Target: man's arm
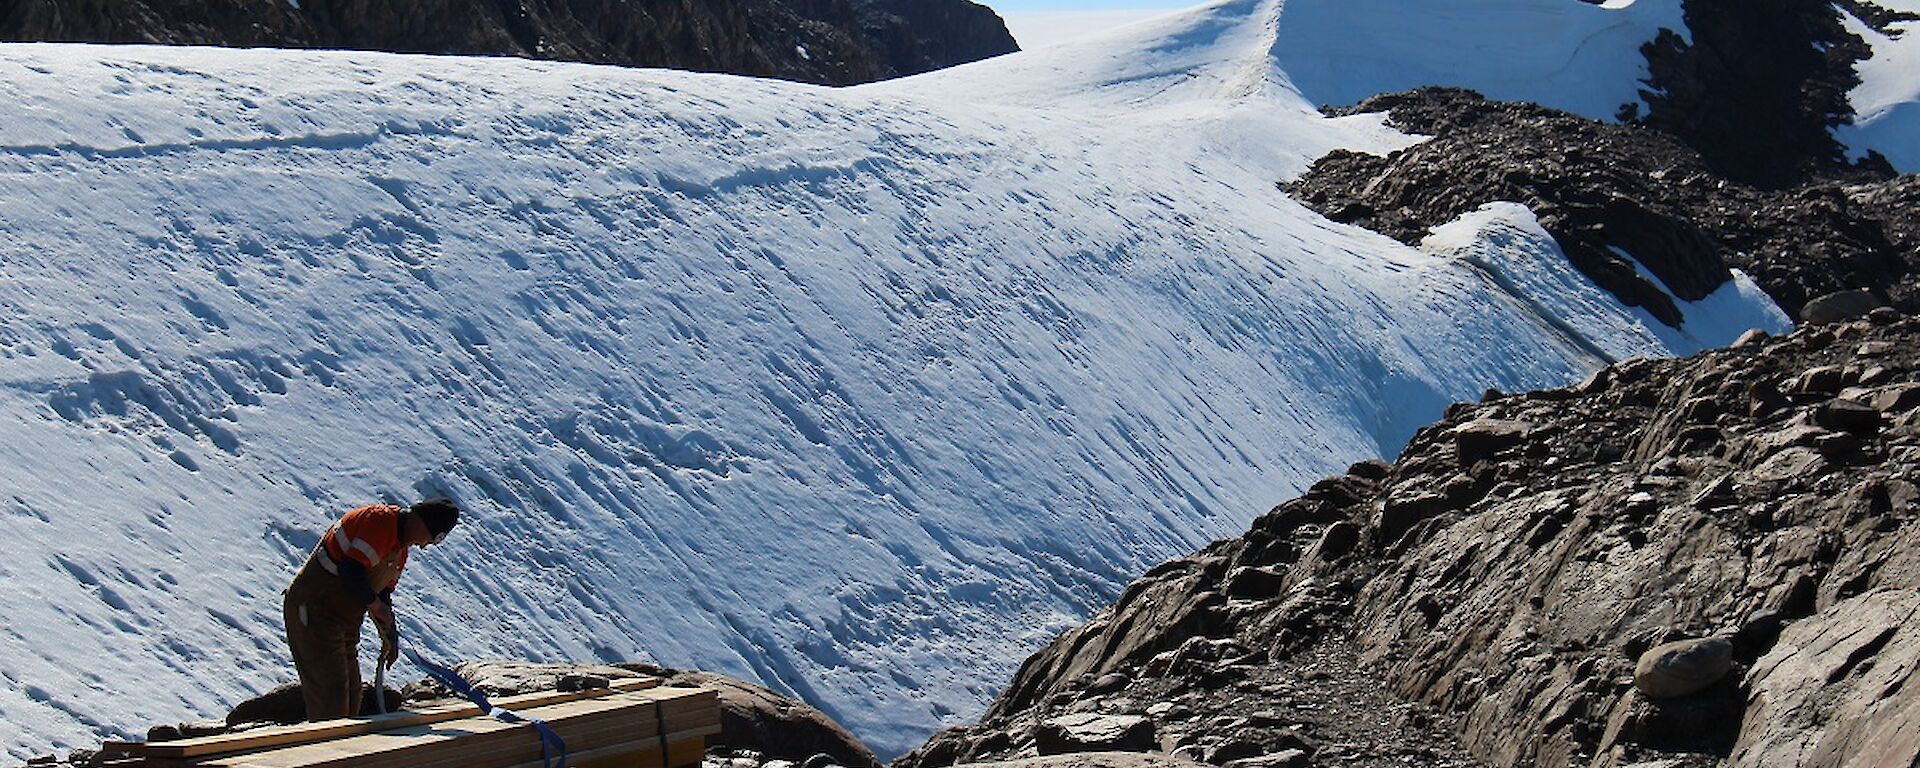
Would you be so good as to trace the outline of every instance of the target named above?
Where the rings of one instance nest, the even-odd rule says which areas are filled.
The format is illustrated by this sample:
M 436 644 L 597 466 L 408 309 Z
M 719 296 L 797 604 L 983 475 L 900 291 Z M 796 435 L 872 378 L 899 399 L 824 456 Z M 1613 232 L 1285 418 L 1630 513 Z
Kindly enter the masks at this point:
M 352 556 L 343 559 L 338 563 L 340 578 L 348 593 L 364 604 L 372 604 L 380 600 L 372 588 L 368 568 Z
M 350 594 L 367 605 L 367 613 L 373 620 L 381 638 L 380 665 L 390 667 L 397 661 L 399 640 L 396 620 L 391 607 L 392 587 L 378 593 L 374 593 L 366 567 L 353 558 L 345 558 L 340 564 L 340 574 L 343 584 Z

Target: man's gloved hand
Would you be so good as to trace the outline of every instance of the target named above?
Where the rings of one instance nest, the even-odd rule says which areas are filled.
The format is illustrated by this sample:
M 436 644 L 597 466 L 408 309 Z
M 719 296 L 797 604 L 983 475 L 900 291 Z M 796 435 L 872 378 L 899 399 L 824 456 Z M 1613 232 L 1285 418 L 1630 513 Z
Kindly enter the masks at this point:
M 375 602 L 369 609 L 369 614 L 376 624 L 381 640 L 381 648 L 378 662 L 382 669 L 391 668 L 399 659 L 399 635 L 396 621 L 390 606 L 382 602 Z
M 391 668 L 397 661 L 399 657 L 399 637 L 395 634 L 383 641 L 379 662 L 383 668 Z

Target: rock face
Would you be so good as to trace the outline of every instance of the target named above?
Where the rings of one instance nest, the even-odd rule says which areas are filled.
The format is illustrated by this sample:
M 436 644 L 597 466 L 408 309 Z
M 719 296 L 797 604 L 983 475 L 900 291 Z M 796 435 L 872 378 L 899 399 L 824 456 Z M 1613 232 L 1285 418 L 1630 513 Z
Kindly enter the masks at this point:
M 1841 5 L 1864 18 L 1890 18 L 1893 13 L 1865 0 L 1837 4 L 1807 0 L 1685 0 L 1683 5 L 1692 43 L 1669 31 L 1643 48 L 1651 72 L 1644 96 L 1650 108 L 1642 123 L 1675 135 L 1702 153 L 1707 164 L 1722 176 L 1756 187 L 1782 189 L 1847 171 L 1848 162 L 1829 128 L 1854 117 L 1846 93 L 1859 82 L 1852 65 L 1871 54 L 1865 42 L 1843 28 Z
M 1877 303 L 1920 312 L 1920 290 L 1911 276 L 1920 272 L 1920 177 L 1856 173 L 1853 182 L 1824 182 L 1773 192 L 1728 181 L 1673 135 L 1642 127 L 1605 124 L 1534 105 L 1492 102 L 1460 89 L 1424 89 L 1375 97 L 1343 112 L 1386 112 L 1395 127 L 1435 138 L 1384 157 L 1335 150 L 1286 188 L 1297 198 L 1333 220 L 1365 227 L 1414 245 L 1431 229 L 1496 200 L 1522 203 L 1534 212 L 1577 269 L 1629 305 L 1643 307 L 1660 320 L 1678 326 L 1683 314 L 1668 294 L 1690 302 L 1706 296 L 1729 279 L 1728 266 L 1747 272 L 1792 316 L 1816 297 L 1861 288 Z M 1659 283 L 1639 273 L 1622 253 L 1638 261 Z
M 914 768 L 1033 755 L 1040 725 L 1068 714 L 1135 715 L 1154 721 L 1159 750 L 1220 766 L 1299 749 L 1314 764 L 1624 765 L 1671 758 L 1687 765 L 1908 765 L 1920 758 L 1915 611 L 1920 603 L 1920 393 L 1920 320 L 1876 313 L 1871 320 L 1813 327 L 1684 360 L 1622 361 L 1575 388 L 1499 396 L 1451 408 L 1446 418 L 1418 433 L 1394 465 L 1361 464 L 1263 515 L 1246 534 L 1161 566 L 1127 588 L 1115 604 L 1031 657 L 979 724 L 945 731 L 897 765 Z M 1637 661 L 1679 655 L 1665 671 L 1689 683 L 1649 696 L 1634 686 Z M 1349 546 L 1326 546 L 1336 527 L 1358 533 Z
M 941 68 L 1018 50 L 1000 18 L 984 6 L 964 0 L 408 0 L 404 2 L 369 2 L 254 0 L 0 0 L 0 40 L 180 44 L 250 47 L 333 48 L 403 52 L 509 55 L 543 59 L 723 72 L 835 85 L 868 82 Z
M 785 760 L 818 768 L 829 765 L 851 768 L 879 768 L 881 762 L 865 745 L 826 714 L 807 704 L 775 693 L 763 687 L 718 674 L 699 672 L 678 672 L 667 676 L 667 684 L 711 687 L 719 690 L 722 709 L 722 734 L 709 740 L 709 750 L 751 753 L 761 760 Z
M 1749 713 L 1733 753 L 1735 763 L 1810 766 L 1909 766 L 1920 760 L 1920 730 L 1913 727 L 1920 714 L 1920 632 L 1920 591 L 1888 588 L 1846 599 L 1789 628 L 1770 652 L 1756 663 L 1752 674 Z
M 1035 733 L 1036 750 L 1043 756 L 1088 752 L 1143 752 L 1155 746 L 1153 721 L 1145 717 L 1126 715 L 1073 714 L 1043 721 Z
M 1133 752 L 1096 752 L 1022 759 L 1000 762 L 969 764 L 970 768 L 1202 768 L 1204 764 L 1180 758 Z

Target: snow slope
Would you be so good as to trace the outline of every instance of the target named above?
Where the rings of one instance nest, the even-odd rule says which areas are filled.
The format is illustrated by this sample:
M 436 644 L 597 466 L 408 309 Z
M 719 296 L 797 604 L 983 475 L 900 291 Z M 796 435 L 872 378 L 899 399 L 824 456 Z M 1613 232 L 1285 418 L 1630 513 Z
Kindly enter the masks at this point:
M 1286 2 L 1277 23 L 1276 58 L 1305 97 L 1317 105 L 1349 105 L 1376 94 L 1431 85 L 1468 87 L 1496 100 L 1533 102 L 1595 119 L 1612 121 L 1622 105 L 1641 102 L 1638 92 L 1649 70 L 1639 49 L 1664 27 L 1685 34 L 1680 0 L 1613 0 L 1597 5 L 1579 1 L 1525 0 L 1408 3 L 1403 0 L 1352 0 L 1340 2 Z
M 1174 12 L 1171 8 L 1155 9 L 1017 11 L 1000 13 L 1009 30 L 1023 50 L 1049 46 L 1063 41 L 1095 35 L 1108 30 Z
M 1848 95 L 1856 116 L 1852 124 L 1835 127 L 1835 134 L 1857 159 L 1871 149 L 1879 151 L 1902 173 L 1920 173 L 1920 21 L 1893 22 L 1891 35 L 1880 33 L 1842 9 L 1842 20 L 1848 30 L 1867 42 L 1872 51 L 1872 57 L 1855 66 L 1861 81 Z M 1875 0 L 1876 4 L 1892 10 L 1920 14 L 1920 0 Z
M 1372 118 L 1322 119 L 1274 56 L 1282 18 L 1313 3 L 1227 0 L 1112 34 L 903 81 L 845 90 L 718 76 L 518 61 L 335 53 L 28 45 L 0 49 L 0 397 L 0 722 L 11 758 L 133 732 L 147 723 L 207 716 L 287 678 L 277 593 L 330 519 L 355 503 L 450 493 L 473 511 L 449 543 L 416 557 L 399 603 L 409 641 L 441 658 L 648 659 L 753 677 L 816 702 L 887 754 L 909 747 L 937 724 L 976 714 L 1024 655 L 1152 564 L 1233 531 L 1311 479 L 1397 447 L 1450 400 L 1571 381 L 1613 355 L 1687 353 L 1726 334 L 1660 335 L 1578 279 L 1512 281 L 1482 265 L 1543 254 L 1517 212 L 1431 253 L 1318 218 L 1274 186 L 1334 146 L 1380 152 L 1409 142 Z M 1717 308 L 1721 325 L 1784 324 L 1760 299 Z

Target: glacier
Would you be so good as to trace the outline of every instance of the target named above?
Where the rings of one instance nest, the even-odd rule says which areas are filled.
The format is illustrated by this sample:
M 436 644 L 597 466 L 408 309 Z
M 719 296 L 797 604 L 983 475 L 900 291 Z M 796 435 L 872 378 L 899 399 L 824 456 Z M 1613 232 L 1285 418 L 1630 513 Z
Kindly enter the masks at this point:
M 1087 38 L 900 81 L 840 90 L 736 77 L 513 60 L 325 52 L 62 45 L 0 45 L 0 379 L 0 688 L 0 736 L 11 759 L 136 734 L 149 723 L 208 717 L 293 676 L 280 633 L 279 591 L 330 520 L 355 504 L 449 494 L 470 510 L 466 526 L 415 559 L 397 601 L 406 642 L 440 659 L 650 660 L 735 674 L 806 698 L 888 755 L 984 708 L 1020 659 L 1155 563 L 1232 532 L 1314 479 L 1398 447 L 1452 400 L 1566 383 L 1619 356 L 1687 354 L 1748 327 L 1787 328 L 1777 308 L 1750 290 L 1719 297 L 1699 330 L 1655 329 L 1576 275 L 1512 279 L 1556 252 L 1523 210 L 1489 209 L 1417 248 L 1318 217 L 1276 187 L 1334 147 L 1381 153 L 1416 142 L 1371 116 L 1324 118 L 1284 67 L 1285 17 L 1343 7 L 1304 0 L 1224 0 Z M 1639 42 L 1608 33 L 1578 58 L 1617 70 Z M 1524 66 L 1573 66 L 1535 55 Z

